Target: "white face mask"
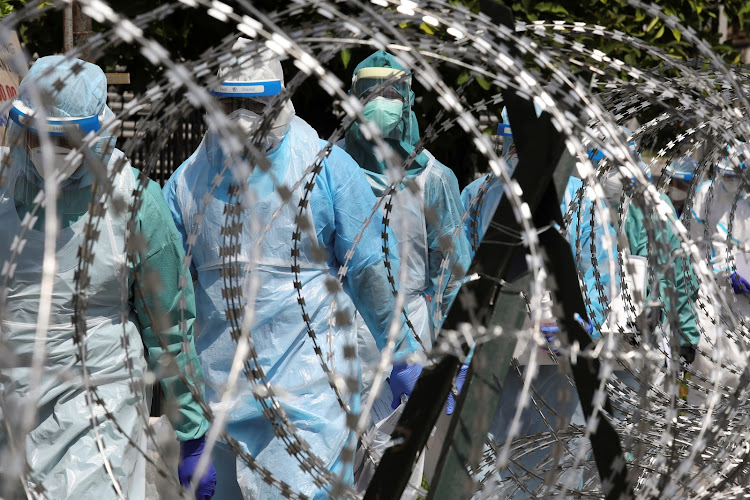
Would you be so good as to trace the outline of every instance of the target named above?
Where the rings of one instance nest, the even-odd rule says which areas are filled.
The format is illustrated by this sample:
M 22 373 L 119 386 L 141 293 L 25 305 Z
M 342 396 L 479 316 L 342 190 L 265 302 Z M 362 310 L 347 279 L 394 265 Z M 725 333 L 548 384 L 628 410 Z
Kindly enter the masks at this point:
M 50 146 L 51 150 L 52 168 L 45 168 L 42 147 L 32 148 L 28 149 L 28 155 L 31 161 L 42 178 L 47 179 L 52 175 L 57 175 L 59 181 L 63 181 L 69 178 L 83 163 L 84 157 L 80 151 L 76 150 L 74 154 L 69 157 L 72 150 L 61 146 Z
M 245 134 L 252 135 L 258 128 L 262 120 L 261 115 L 249 110 L 240 108 L 226 116 L 231 120 L 238 124 Z M 264 138 L 262 148 L 265 153 L 269 152 L 276 148 L 281 142 L 286 134 L 288 122 L 282 118 L 284 118 L 285 111 L 282 111 L 281 115 L 276 119 L 271 129 Z
M 602 180 L 602 186 L 607 204 L 611 208 L 615 208 L 619 205 L 623 190 L 623 186 L 620 177 L 615 173 L 610 173 L 607 177 Z
M 687 197 L 687 191 L 685 191 L 678 189 L 674 188 L 670 188 L 669 192 L 669 196 L 672 201 L 682 201 L 686 199 Z

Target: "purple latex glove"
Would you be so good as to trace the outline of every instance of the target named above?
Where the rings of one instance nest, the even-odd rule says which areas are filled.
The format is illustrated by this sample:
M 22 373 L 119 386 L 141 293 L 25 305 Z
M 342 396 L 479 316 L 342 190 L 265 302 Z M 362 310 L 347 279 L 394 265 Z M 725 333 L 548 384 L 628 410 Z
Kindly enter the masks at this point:
M 750 293 L 750 283 L 744 278 L 736 272 L 733 272 L 730 277 L 731 281 L 731 285 L 735 294 L 743 294 Z
M 420 375 L 422 370 L 422 366 L 418 364 L 410 364 L 402 363 L 394 366 L 390 376 L 389 382 L 393 396 L 392 407 L 395 410 L 400 404 L 402 395 L 410 396 L 416 382 Z
M 465 380 L 469 365 L 463 364 L 460 368 L 455 380 L 455 384 L 458 392 L 460 394 L 463 384 Z M 449 394 L 446 405 L 446 414 L 451 416 L 454 411 L 455 407 L 455 399 L 452 390 Z
M 180 462 L 178 466 L 178 476 L 181 484 L 188 488 L 205 446 L 205 435 L 197 439 L 185 441 L 180 443 Z M 216 471 L 212 462 L 209 462 L 209 466 L 206 473 L 200 481 L 196 489 L 196 500 L 210 500 L 214 494 L 217 477 Z

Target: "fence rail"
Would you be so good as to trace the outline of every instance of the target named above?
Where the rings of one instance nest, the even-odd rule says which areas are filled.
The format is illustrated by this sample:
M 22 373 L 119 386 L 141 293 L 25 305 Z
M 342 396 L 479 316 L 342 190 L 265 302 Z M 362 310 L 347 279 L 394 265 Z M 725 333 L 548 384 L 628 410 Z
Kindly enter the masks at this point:
M 203 114 L 200 110 L 194 109 L 180 120 L 175 131 L 170 136 L 165 147 L 159 149 L 155 167 L 148 173 L 151 178 L 163 186 L 175 170 L 193 153 L 200 143 L 207 128 L 203 119 Z M 153 153 L 151 149 L 152 133 L 138 130 L 138 123 L 139 117 L 145 117 L 148 113 L 148 107 L 136 114 L 136 119 L 124 120 L 117 132 L 118 139 L 117 147 L 123 149 L 125 143 L 138 134 L 139 138 L 138 144 L 134 150 L 126 152 L 133 167 L 145 171 L 145 167 L 149 159 L 148 155 Z M 109 90 L 107 98 L 109 107 L 117 114 L 122 110 L 124 105 L 134 98 L 134 94 L 127 91 L 120 93 Z

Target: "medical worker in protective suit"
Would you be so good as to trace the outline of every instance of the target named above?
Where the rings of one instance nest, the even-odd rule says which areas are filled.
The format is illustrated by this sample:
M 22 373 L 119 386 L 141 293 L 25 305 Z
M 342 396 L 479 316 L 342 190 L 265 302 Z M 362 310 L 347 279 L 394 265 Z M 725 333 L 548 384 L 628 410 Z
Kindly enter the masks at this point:
M 248 144 L 257 143 L 269 164 L 266 169 L 254 167 L 246 179 L 248 188 L 238 230 L 238 261 L 255 265 L 254 271 L 241 277 L 259 280 L 250 332 L 259 363 L 269 384 L 284 394 L 276 400 L 298 436 L 321 461 L 323 467 L 352 484 L 352 469 L 341 454 L 351 435 L 340 402 L 356 411 L 359 401 L 357 388 L 342 387 L 342 402 L 337 399 L 313 341 L 314 334 L 328 368 L 342 376 L 356 364 L 356 337 L 352 321 L 356 307 L 372 332 L 380 349 L 384 346 L 390 320 L 399 316 L 383 262 L 379 226 L 364 223 L 377 202 L 357 164 L 341 149 L 334 145 L 317 170 L 306 173 L 326 144 L 308 124 L 296 115 L 291 100 L 276 97 L 285 89 L 282 69 L 278 59 L 250 58 L 246 54 L 219 71 L 220 84 L 212 90 L 232 122 L 247 134 Z M 225 154 L 218 132 L 211 127 L 196 152 L 181 165 L 163 189 L 185 244 L 192 242 L 192 265 L 196 273 L 197 321 L 199 328 L 196 344 L 206 375 L 208 401 L 215 406 L 222 394 L 236 349 L 223 292 L 225 271 L 221 251 L 230 184 L 239 182 L 228 169 L 212 192 L 212 184 L 224 165 L 235 161 Z M 311 498 L 328 498 L 330 490 L 315 484 L 315 471 L 306 470 L 278 433 L 279 422 L 272 424 L 248 381 L 243 376 L 228 412 L 227 433 L 260 464 L 298 493 Z M 241 457 L 235 458 L 221 442 L 216 455 L 220 489 L 226 473 L 237 471 L 233 491 L 217 490 L 218 498 L 235 498 L 240 492 L 245 498 L 266 499 L 283 497 L 281 491 L 266 481 L 262 472 L 251 469 Z M 417 351 L 417 343 L 403 327 L 396 339 L 397 355 Z M 343 281 L 345 294 L 332 286 L 344 262 L 347 266 Z M 271 116 L 278 111 L 268 132 L 263 132 L 263 117 Z M 246 42 L 240 39 L 233 49 L 241 53 Z M 271 223 L 269 231 L 260 240 L 260 232 Z M 305 201 L 303 189 L 312 189 Z M 272 102 L 283 108 L 271 109 Z
M 679 354 L 688 364 L 693 361 L 699 337 L 696 308 L 697 292 L 691 285 L 693 274 L 690 262 L 681 253 L 679 237 L 656 212 L 648 210 L 643 195 L 635 189 L 638 180 L 622 168 L 614 167 L 604 174 L 602 181 L 607 202 L 611 206 L 618 233 L 624 235 L 628 248 L 619 248 L 626 269 L 619 270 L 624 274 L 630 289 L 632 304 L 627 304 L 622 296 L 615 299 L 605 329 L 615 334 L 625 332 L 631 342 L 640 342 L 641 330 L 646 319 L 652 330 L 662 323 L 667 328 L 662 339 L 655 339 L 667 350 L 668 335 L 675 334 L 679 338 Z M 652 181 L 650 169 L 640 158 L 636 144 L 628 128 L 620 127 L 627 136 L 632 155 L 637 159 L 646 180 Z M 664 305 L 658 309 L 644 310 L 643 305 L 647 300 L 660 302 Z M 667 194 L 662 194 L 661 199 L 676 214 L 674 208 Z M 658 290 L 650 290 L 650 284 L 655 279 L 658 283 Z M 664 323 L 670 318 L 668 313 L 675 314 L 674 324 Z M 649 227 L 653 228 L 653 237 L 649 239 Z M 632 313 L 631 306 L 635 307 L 636 313 Z
M 750 258 L 747 247 L 750 236 L 750 198 L 748 194 L 747 181 L 742 178 L 747 175 L 745 165 L 750 159 L 750 152 L 744 143 L 726 149 L 727 153 L 714 167 L 714 178 L 701 183 L 693 193 L 690 211 L 683 214 L 683 223 L 688 227 L 691 239 L 698 246 L 701 257 L 710 262 L 720 293 L 724 294 L 730 309 L 718 311 L 714 299 L 707 296 L 697 282 L 693 285 L 700 297 L 699 317 L 706 334 L 701 336 L 694 367 L 704 373 L 713 373 L 719 365 L 726 367 L 720 371 L 722 386 L 735 387 L 738 382 L 737 373 L 741 373 L 746 363 L 746 356 L 727 335 L 731 323 L 727 315 L 735 314 L 746 322 L 750 320 Z M 703 391 L 691 391 L 687 399 L 694 404 L 703 404 L 712 389 L 712 385 L 693 377 L 694 382 L 703 387 Z M 724 356 L 720 359 L 716 358 L 714 345 L 721 346 Z
M 358 64 L 354 71 L 350 94 L 363 101 L 365 117 L 379 128 L 385 141 L 406 165 L 403 179 L 396 179 L 387 172 L 388 164 L 374 152 L 374 143 L 366 139 L 357 121 L 348 129 L 341 145 L 361 167 L 375 195 L 379 197 L 395 182 L 390 213 L 386 215 L 397 238 L 402 257 L 401 265 L 407 266 L 405 281 L 396 283 L 399 291 L 405 294 L 409 320 L 423 347 L 429 351 L 434 343 L 436 333 L 459 289 L 461 281 L 471 261 L 468 243 L 461 231 L 454 239 L 454 230 L 461 227 L 462 208 L 456 175 L 424 148 L 409 162 L 405 161 L 413 154 L 420 137 L 416 116 L 411 108 L 415 98 L 411 85 L 411 74 L 389 53 L 377 51 Z M 365 326 L 358 330 L 359 353 L 362 361 L 363 383 L 363 399 L 367 398 L 379 357 L 378 351 Z M 385 390 L 374 409 L 395 409 L 401 403 Z M 375 421 L 385 417 L 384 412 L 372 412 Z M 398 368 L 416 373 L 419 366 Z M 441 265 L 447 258 L 447 266 L 443 272 Z
M 615 232 L 611 225 L 604 222 L 597 206 L 593 204 L 581 179 L 572 174 L 568 181 L 560 208 L 566 222 L 565 233 L 573 255 L 580 246 L 580 254 L 576 259 L 576 266 L 586 298 L 587 312 L 591 321 L 586 327 L 593 338 L 599 338 L 599 327 L 605 321 L 604 310 L 610 299 L 610 276 L 607 263 L 611 258 L 604 238 L 609 237 L 610 243 L 615 243 Z M 574 387 L 558 367 L 549 348 L 545 346 L 537 357 L 538 370 L 533 382 L 534 395 L 539 403 L 538 407 L 531 405 L 524 409 L 516 438 L 549 431 L 548 423 L 554 427 L 559 417 L 566 418 L 574 425 L 585 425 L 582 408 Z M 469 212 L 465 225 L 468 239 L 476 251 L 492 221 L 493 216 L 503 196 L 503 183 L 491 173 L 477 179 L 465 187 L 461 194 L 464 209 Z M 490 431 L 495 441 L 502 444 L 506 441 L 523 386 L 524 374 L 511 370 L 508 374 L 503 391 Z M 513 172 L 518 162 L 511 128 L 506 107 L 503 108 L 498 131 L 502 145 L 501 155 Z M 508 481 L 512 474 L 524 475 L 523 466 L 530 471 L 550 454 L 547 450 L 525 453 L 501 472 L 500 481 Z M 531 350 L 539 346 L 531 339 L 520 339 L 513 354 L 523 371 L 530 361 Z M 584 476 L 582 467 L 568 472 L 557 481 L 571 481 L 578 487 Z M 499 494 L 514 498 L 523 498 L 523 494 L 509 481 Z M 543 335 L 551 342 L 559 332 L 557 327 L 543 327 Z M 529 477 L 524 479 L 533 490 L 533 483 L 540 483 L 537 478 Z M 542 301 L 543 312 L 549 306 L 545 297 Z M 563 401 L 560 397 L 567 392 L 571 396 Z M 597 224 L 592 227 L 592 210 Z M 592 239 L 597 253 L 592 256 Z M 541 114 L 541 108 L 535 105 L 537 116 Z M 532 323 L 528 320 L 523 328 L 529 328 Z
M 209 422 L 177 371 L 201 399 L 203 395 L 203 376 L 193 344 L 194 294 L 189 279 L 179 288 L 184 254 L 180 239 L 158 186 L 132 168 L 121 151 L 114 148 L 116 138 L 107 127 L 115 117 L 106 104 L 106 77 L 98 66 L 79 60 L 52 56 L 39 58 L 22 81 L 9 116 L 8 147 L 0 150 L 5 171 L 0 196 L 0 223 L 5 236 L 0 243 L 1 267 L 14 266 L 13 272 L 5 274 L 1 340 L 16 359 L 13 368 L 3 368 L 0 386 L 5 402 L 0 444 L 6 473 L 14 470 L 8 451 L 20 445 L 29 467 L 24 486 L 49 498 L 115 498 L 116 492 L 127 499 L 144 499 L 146 432 L 149 405 L 144 382 L 147 366 L 172 365 L 175 371 L 162 381 L 166 396 L 180 412 L 171 419 L 182 447 L 178 479 L 187 486 L 199 457 Z M 50 298 L 44 298 L 45 243 L 49 234 L 50 188 L 57 184 L 56 212 L 58 228 L 53 283 Z M 41 338 L 46 349 L 43 372 L 34 391 L 32 359 L 36 341 Z M 35 421 L 19 423 L 28 426 L 29 434 L 19 433 L 13 415 L 28 405 L 35 405 Z M 111 180 L 112 191 L 104 200 L 102 210 L 90 211 L 102 191 L 92 194 L 94 179 L 101 188 L 104 174 Z M 199 499 L 211 498 L 215 477 L 212 466 L 197 488 Z M 133 192 L 139 184 L 144 187 L 138 211 L 133 221 L 125 207 L 134 203 Z M 36 324 L 46 303 L 49 307 L 49 326 L 43 338 Z M 144 247 L 129 255 L 125 250 L 127 235 L 142 239 Z M 3 478 L 0 484 L 17 487 L 17 476 Z M 23 251 L 15 252 L 15 238 L 21 238 Z M 83 266 L 80 255 L 90 255 L 88 267 Z M 87 387 L 94 401 L 87 405 Z
M 576 265 L 581 279 L 584 283 L 590 299 L 587 312 L 593 325 L 602 325 L 605 319 L 603 311 L 610 299 L 610 279 L 607 263 L 610 259 L 604 243 L 605 235 L 609 234 L 614 241 L 614 230 L 599 214 L 595 215 L 595 226 L 591 226 L 591 213 L 595 208 L 582 181 L 574 172 L 568 180 L 560 207 L 565 221 L 567 221 L 566 237 L 574 253 L 580 245 L 580 258 L 576 258 Z M 492 173 L 477 179 L 465 187 L 461 194 L 462 205 L 469 213 L 464 226 L 473 251 L 482 240 L 503 195 L 503 185 Z M 498 132 L 502 142 L 501 155 L 511 168 L 512 173 L 518 161 L 508 116 L 507 109 L 503 107 Z M 595 241 L 596 256 L 592 255 L 591 240 Z M 534 104 L 537 116 L 541 114 L 541 108 Z M 593 334 L 596 339 L 600 333 L 596 327 Z

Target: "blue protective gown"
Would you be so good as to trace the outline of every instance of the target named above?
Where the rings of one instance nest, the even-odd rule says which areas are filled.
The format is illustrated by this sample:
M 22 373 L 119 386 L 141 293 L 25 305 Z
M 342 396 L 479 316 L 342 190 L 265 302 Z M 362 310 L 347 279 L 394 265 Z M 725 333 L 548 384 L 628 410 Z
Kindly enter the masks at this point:
M 610 300 L 610 285 L 611 279 L 607 263 L 610 256 L 602 243 L 604 235 L 608 232 L 614 246 L 616 235 L 614 229 L 609 225 L 604 226 L 600 217 L 596 214 L 596 224 L 592 229 L 591 222 L 591 213 L 594 206 L 590 199 L 583 195 L 577 210 L 573 211 L 571 221 L 567 226 L 566 237 L 574 253 L 579 242 L 581 247 L 580 258 L 576 258 L 576 266 L 581 280 L 585 283 L 588 294 L 584 299 L 586 304 L 587 312 L 595 327 L 594 338 L 599 336 L 598 328 L 605 320 L 604 307 Z M 503 195 L 503 185 L 490 174 L 475 180 L 463 189 L 461 197 L 465 209 L 471 211 L 464 227 L 470 244 L 474 246 L 479 243 L 490 224 L 495 211 Z M 561 210 L 564 216 L 572 201 L 577 199 L 576 194 L 583 184 L 580 178 L 570 177 L 568 181 L 561 205 Z M 482 185 L 489 176 L 491 184 L 478 203 L 471 207 L 471 201 L 478 193 Z M 591 243 L 594 239 L 596 256 L 592 252 Z M 606 297 L 606 302 L 602 302 L 602 297 Z M 616 249 L 611 254 L 616 256 Z
M 201 438 L 209 427 L 199 403 L 176 375 L 182 372 L 198 394 L 203 394 L 203 377 L 192 342 L 194 303 L 192 283 L 178 284 L 184 278 L 182 270 L 183 248 L 157 184 L 149 182 L 145 185 L 135 217 L 118 205 L 133 206 L 138 172 L 130 167 L 122 152 L 114 148 L 116 138 L 110 130 L 100 130 L 89 152 L 99 157 L 113 178 L 112 190 L 95 225 L 91 225 L 89 208 L 93 176 L 88 159 L 60 184 L 56 206 L 60 229 L 57 235 L 53 287 L 47 303 L 51 307 L 45 345 L 45 363 L 36 395 L 31 392 L 31 357 L 35 347 L 42 294 L 46 215 L 52 201 L 41 192 L 45 184 L 24 147 L 28 130 L 10 121 L 7 130 L 9 148 L 0 148 L 0 160 L 9 160 L 0 189 L 0 268 L 13 270 L 6 275 L 0 308 L 0 353 L 9 364 L 0 369 L 0 452 L 5 474 L 15 465 L 8 451 L 13 441 L 29 469 L 26 486 L 45 498 L 115 498 L 114 484 L 103 463 L 105 454 L 113 477 L 125 498 L 137 500 L 145 496 L 145 458 L 139 449 L 145 449 L 148 420 L 148 400 L 144 378 L 148 365 L 160 374 L 156 366 L 173 365 L 162 380 L 164 392 L 177 411 L 170 414 L 179 441 Z M 107 121 L 114 115 L 106 106 L 106 76 L 99 66 L 63 56 L 40 57 L 20 84 L 19 99 L 34 110 L 39 104 L 27 90 L 33 84 L 46 93 L 45 112 L 52 118 L 104 116 Z M 74 299 L 84 243 L 93 259 L 89 262 L 83 347 L 74 343 L 75 329 L 71 320 L 76 304 Z M 35 405 L 35 422 L 21 422 L 20 406 Z M 127 236 L 140 238 L 145 244 L 135 253 L 126 253 Z M 83 384 L 81 351 L 85 352 L 90 392 Z M 0 479 L 0 497 L 16 486 L 13 482 Z M 19 434 L 19 424 L 30 424 L 28 435 Z M 85 240 L 86 232 L 99 234 L 95 242 Z M 36 223 L 23 227 L 34 211 Z M 19 241 L 23 241 L 22 251 L 15 253 Z M 96 442 L 99 437 L 104 445 L 103 453 Z M 93 414 L 87 402 L 92 399 Z
M 409 250 L 401 264 L 407 266 L 406 280 L 400 281 L 397 267 L 391 267 L 399 291 L 405 295 L 408 317 L 425 348 L 429 351 L 432 347 L 437 331 L 460 288 L 461 280 L 451 271 L 462 270 L 457 274 L 464 275 L 471 262 L 469 246 L 462 231 L 453 241 L 453 232 L 461 223 L 462 209 L 458 184 L 454 173 L 429 153 L 424 152 L 428 159 L 426 167 L 408 176 L 419 188 L 417 196 L 403 185 L 392 197 L 392 210 L 388 215 L 391 227 L 399 243 L 408 242 Z M 380 357 L 372 336 L 361 323 L 358 332 L 358 347 L 362 364 L 363 400 L 368 397 Z M 380 420 L 392 411 L 391 406 L 392 396 L 388 390 L 383 390 L 371 411 L 374 421 Z M 375 195 L 382 196 L 388 186 L 387 175 L 363 169 Z M 448 258 L 448 271 L 443 272 L 440 265 Z M 399 256 L 403 257 L 403 249 L 399 249 Z M 440 298 L 439 311 L 436 305 Z
M 248 180 L 255 199 L 241 214 L 239 262 L 251 262 L 251 251 L 258 247 L 260 255 L 256 262 L 259 287 L 254 305 L 255 318 L 250 330 L 256 352 L 269 383 L 286 394 L 278 401 L 300 436 L 331 471 L 340 466 L 340 454 L 350 434 L 342 411 L 315 352 L 298 300 L 291 265 L 299 265 L 299 276 L 308 319 L 329 366 L 344 376 L 359 368 L 355 360 L 345 360 L 344 345 L 356 345 L 355 328 L 349 321 L 356 305 L 381 349 L 384 345 L 387 328 L 394 312 L 394 300 L 383 262 L 379 223 L 363 226 L 377 200 L 355 162 L 342 150 L 335 146 L 322 164 L 303 217 L 316 236 L 314 240 L 306 230 L 299 242 L 299 256 L 295 262 L 290 258 L 302 188 L 292 191 L 290 202 L 283 205 L 277 189 L 280 185 L 294 186 L 325 144 L 307 123 L 296 116 L 280 145 L 267 156 L 271 164 L 269 174 L 256 169 Z M 173 174 L 163 191 L 177 226 L 186 244 L 195 237 L 191 261 L 196 273 L 197 334 L 196 345 L 206 375 L 208 400 L 215 404 L 227 377 L 236 347 L 226 315 L 227 303 L 223 296 L 222 259 L 220 252 L 231 174 L 227 173 L 212 195 L 208 194 L 216 174 L 226 160 L 219 146 L 217 134 L 210 130 L 195 153 Z M 227 431 L 251 455 L 299 493 L 324 499 L 328 494 L 316 487 L 310 474 L 302 470 L 264 415 L 248 381 L 242 378 L 229 415 Z M 282 495 L 238 458 L 237 478 L 244 495 L 250 498 L 276 498 Z M 348 253 L 353 251 L 344 282 L 345 293 L 337 293 L 339 315 L 334 315 L 327 283 L 336 276 Z M 397 344 L 398 353 L 410 353 L 419 347 L 403 328 Z M 259 235 L 279 207 L 280 214 L 260 244 Z M 344 391 L 344 397 L 356 410 L 357 394 Z M 327 251 L 322 261 L 318 257 L 318 245 Z M 353 241 L 362 230 L 362 238 L 352 251 Z M 344 474 L 351 480 L 351 469 Z
M 580 178 L 570 177 L 560 207 L 564 216 L 573 201 L 578 200 L 579 206 L 573 210 L 571 220 L 567 225 L 566 237 L 575 256 L 578 240 L 581 247 L 580 258 L 575 259 L 580 278 L 587 286 L 588 294 L 584 299 L 589 316 L 595 325 L 594 336 L 599 337 L 598 327 L 604 320 L 603 305 L 600 294 L 600 289 L 609 303 L 610 276 L 606 263 L 609 257 L 602 244 L 602 237 L 608 232 L 614 245 L 615 231 L 611 226 L 601 224 L 591 227 L 592 202 L 585 196 L 577 199 L 576 194 L 583 184 Z M 555 365 L 538 365 L 538 371 L 533 383 L 534 396 L 538 402 L 539 410 L 532 405 L 525 408 L 521 417 L 521 425 L 516 438 L 549 431 L 548 424 L 556 426 L 556 418 L 567 417 L 572 425 L 585 426 L 585 418 L 574 387 Z M 491 174 L 474 181 L 463 190 L 461 197 L 465 208 L 471 211 L 465 225 L 468 240 L 476 247 L 482 240 L 503 195 L 502 184 Z M 504 443 L 516 410 L 517 403 L 523 389 L 523 374 L 510 370 L 490 430 L 495 442 Z M 516 486 L 511 478 L 512 474 L 520 475 L 539 466 L 544 461 L 549 459 L 550 451 L 546 449 L 524 451 L 516 460 L 500 473 L 500 479 L 505 484 L 496 494 L 517 498 L 527 498 L 526 494 Z M 571 481 L 577 488 L 588 474 L 584 465 L 574 470 L 569 470 L 556 481 Z M 578 437 L 567 444 L 573 452 L 580 446 L 588 446 Z M 532 489 L 538 488 L 542 481 L 534 476 L 527 479 L 527 486 Z M 472 203 L 487 178 L 486 193 Z M 596 245 L 596 257 L 592 256 L 591 241 L 594 237 Z M 566 454 L 563 461 L 571 461 L 572 455 Z M 571 397 L 562 399 L 566 391 Z
M 405 295 L 409 319 L 426 350 L 431 350 L 437 332 L 460 288 L 461 282 L 471 262 L 470 251 L 461 231 L 454 240 L 453 231 L 461 227 L 462 210 L 458 183 L 454 173 L 425 149 L 414 155 L 415 149 L 420 140 L 419 125 L 412 107 L 415 100 L 410 78 L 389 86 L 390 101 L 401 104 L 401 113 L 390 115 L 395 121 L 393 129 L 385 133 L 383 138 L 398 158 L 404 160 L 404 175 L 407 180 L 396 186 L 396 192 L 391 196 L 392 210 L 390 214 L 385 213 L 398 240 L 403 263 L 407 267 L 405 280 L 397 282 L 398 291 Z M 393 182 L 389 177 L 387 164 L 375 150 L 374 144 L 360 130 L 360 122 L 355 122 L 348 129 L 340 144 L 354 159 L 365 173 L 375 195 L 380 197 Z M 366 328 L 359 328 L 358 340 L 363 376 L 362 396 L 368 398 L 379 360 L 379 354 Z M 358 64 L 354 70 L 355 79 L 364 69 L 385 68 L 410 73 L 394 56 L 383 51 L 376 51 Z M 376 422 L 391 413 L 392 395 L 385 389 L 379 396 L 371 413 Z M 353 85 L 349 93 L 361 99 L 371 90 Z M 372 121 L 383 130 L 379 120 Z M 399 275 L 394 268 L 394 277 L 398 281 Z M 413 162 L 405 161 L 414 154 Z M 407 189 L 408 182 L 416 189 Z

